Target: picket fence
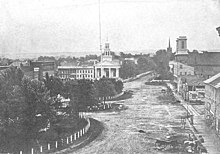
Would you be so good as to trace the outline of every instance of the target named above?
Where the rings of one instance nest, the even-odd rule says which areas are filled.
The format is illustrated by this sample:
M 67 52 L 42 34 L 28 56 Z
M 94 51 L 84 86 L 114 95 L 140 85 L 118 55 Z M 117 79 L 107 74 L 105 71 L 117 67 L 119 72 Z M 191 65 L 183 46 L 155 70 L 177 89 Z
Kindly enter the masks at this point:
M 102 97 L 98 97 L 98 100 L 104 100 L 104 98 L 107 102 L 108 101 L 112 99 L 116 98 L 124 94 L 124 92 L 122 92 L 118 94 L 113 96 Z
M 89 118 L 85 117 L 85 113 L 81 112 L 79 114 L 79 117 L 85 119 L 87 121 L 87 125 L 86 126 L 75 133 L 69 136 L 64 139 L 62 139 L 59 141 L 55 141 L 55 143 L 53 144 L 48 143 L 47 145 L 41 145 L 37 147 L 33 148 L 31 148 L 31 151 L 27 153 L 32 154 L 38 154 L 54 152 L 59 150 L 63 148 L 62 147 L 66 146 L 75 142 L 80 138 L 87 133 L 90 127 L 90 122 Z M 19 154 L 24 154 L 23 151 L 19 151 Z M 9 154 L 11 153 L 6 153 Z

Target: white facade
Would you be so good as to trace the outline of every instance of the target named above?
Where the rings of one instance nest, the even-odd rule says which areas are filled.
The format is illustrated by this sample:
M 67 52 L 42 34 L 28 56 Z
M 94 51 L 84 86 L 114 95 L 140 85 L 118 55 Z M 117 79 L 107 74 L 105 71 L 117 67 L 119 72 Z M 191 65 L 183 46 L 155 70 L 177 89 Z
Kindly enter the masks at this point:
M 219 73 L 214 76 L 204 81 L 205 85 L 205 96 L 206 100 L 205 103 L 205 117 L 206 119 L 211 117 L 213 120 L 212 126 L 214 126 L 214 127 L 219 134 L 220 132 L 220 73 Z
M 94 66 L 58 66 L 58 71 L 59 77 L 63 80 L 80 79 L 94 79 Z
M 182 63 L 174 61 L 170 61 L 169 64 L 170 70 L 174 75 L 175 76 L 181 76 L 190 75 L 194 75 L 194 67 L 192 67 Z
M 114 60 L 111 54 L 110 48 L 109 47 L 109 43 L 105 43 L 104 54 L 101 59 L 101 62 L 97 63 L 92 66 L 58 66 L 58 72 L 59 76 L 62 80 L 79 79 L 98 79 L 103 77 L 112 78 L 119 78 L 119 75 L 120 61 L 116 60 Z
M 105 43 L 104 54 L 102 57 L 101 62 L 99 62 L 99 63 L 95 65 L 95 78 L 100 78 L 104 77 L 111 78 L 119 78 L 119 74 L 120 62 L 116 60 L 113 60 L 109 46 L 109 43 Z

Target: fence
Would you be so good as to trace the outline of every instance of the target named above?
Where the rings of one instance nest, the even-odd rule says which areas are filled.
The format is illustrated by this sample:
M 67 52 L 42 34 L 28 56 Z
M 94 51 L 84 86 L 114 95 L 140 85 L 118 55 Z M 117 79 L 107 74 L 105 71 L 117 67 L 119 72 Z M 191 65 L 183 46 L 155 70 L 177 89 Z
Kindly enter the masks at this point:
M 98 100 L 104 100 L 105 99 L 107 101 L 111 100 L 120 96 L 124 94 L 124 92 L 122 92 L 118 94 L 113 96 L 102 97 L 98 97 Z
M 70 146 L 70 144 L 74 144 L 76 141 L 87 133 L 90 127 L 90 122 L 89 118 L 86 118 L 83 113 L 79 113 L 79 117 L 82 118 L 83 118 L 87 121 L 87 125 L 78 131 L 69 136 L 68 136 L 65 138 L 59 139 L 61 140 L 53 141 L 53 142 L 42 145 L 37 146 L 33 148 L 32 147 L 28 153 L 28 151 L 24 152 L 23 151 L 19 151 L 19 154 L 23 154 L 26 153 L 31 154 L 35 154 L 48 153 L 58 151 L 66 147 Z M 10 154 L 9 152 L 8 154 Z

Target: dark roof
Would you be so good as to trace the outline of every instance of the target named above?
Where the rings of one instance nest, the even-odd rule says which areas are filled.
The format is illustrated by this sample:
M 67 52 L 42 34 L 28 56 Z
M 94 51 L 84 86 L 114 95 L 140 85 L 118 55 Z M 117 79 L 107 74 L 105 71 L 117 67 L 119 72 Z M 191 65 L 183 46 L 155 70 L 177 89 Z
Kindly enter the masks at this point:
M 220 52 L 205 52 L 201 53 L 193 52 L 189 52 L 188 61 L 188 65 L 195 66 L 220 66 Z
M 220 73 L 217 74 L 208 79 L 203 82 L 210 85 L 211 85 L 216 88 L 219 88 L 220 84 Z
M 187 76 L 183 76 L 182 79 L 183 81 L 187 82 L 187 85 L 192 86 L 204 86 L 204 82 L 203 82 L 205 79 L 201 77 L 197 76 L 193 76 L 189 75 Z

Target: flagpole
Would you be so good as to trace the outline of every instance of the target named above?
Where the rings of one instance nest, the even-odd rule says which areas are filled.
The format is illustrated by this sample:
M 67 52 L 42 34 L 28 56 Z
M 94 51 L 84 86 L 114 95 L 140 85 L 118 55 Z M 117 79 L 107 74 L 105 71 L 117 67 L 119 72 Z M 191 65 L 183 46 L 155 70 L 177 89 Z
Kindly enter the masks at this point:
M 103 61 L 102 54 L 102 44 L 101 31 L 101 5 L 100 0 L 99 1 L 99 36 L 100 50 L 101 55 L 100 59 L 101 57 L 100 63 L 101 61 L 101 71 L 100 72 L 102 78 L 102 59 Z

